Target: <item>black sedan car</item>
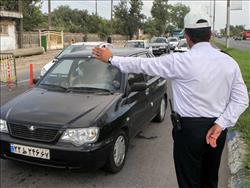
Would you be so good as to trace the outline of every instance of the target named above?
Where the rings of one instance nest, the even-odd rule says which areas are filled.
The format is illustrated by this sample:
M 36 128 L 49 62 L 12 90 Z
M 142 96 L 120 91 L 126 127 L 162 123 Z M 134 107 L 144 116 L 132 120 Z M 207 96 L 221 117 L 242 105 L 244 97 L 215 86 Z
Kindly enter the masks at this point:
M 124 164 L 129 143 L 129 139 L 136 135 L 142 128 L 146 124 L 153 120 L 160 122 L 164 119 L 167 105 L 166 80 L 159 77 L 153 77 L 142 74 L 129 74 L 121 73 L 119 69 L 111 65 L 105 64 L 93 58 L 90 51 L 72 53 L 66 55 L 53 65 L 45 75 L 37 82 L 35 87 L 17 97 L 1 107 L 0 126 L 0 157 L 6 159 L 10 159 L 23 162 L 60 168 L 67 168 L 71 169 L 78 168 L 95 169 L 103 166 L 109 171 L 114 173 L 120 171 Z M 113 54 L 121 56 L 139 56 L 149 58 L 153 56 L 149 51 L 142 49 L 127 49 L 113 49 Z

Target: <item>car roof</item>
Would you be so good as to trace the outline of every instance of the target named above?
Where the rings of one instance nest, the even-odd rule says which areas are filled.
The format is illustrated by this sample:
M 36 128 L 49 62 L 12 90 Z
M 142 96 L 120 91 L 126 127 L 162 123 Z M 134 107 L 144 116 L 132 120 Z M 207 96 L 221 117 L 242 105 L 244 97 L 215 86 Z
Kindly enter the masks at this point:
M 147 42 L 144 40 L 129 40 L 126 42 Z
M 74 46 L 75 45 L 92 45 L 90 46 L 94 45 L 92 46 L 96 45 L 105 44 L 113 45 L 106 42 L 100 41 L 96 41 L 94 42 L 79 42 L 71 44 Z
M 112 51 L 113 55 L 120 56 L 131 56 L 135 54 L 142 53 L 149 52 L 149 50 L 142 48 L 111 48 L 113 49 L 109 49 Z M 82 50 L 84 51 L 79 51 L 67 54 L 66 54 L 60 58 L 79 58 L 88 57 L 92 57 L 92 50 Z

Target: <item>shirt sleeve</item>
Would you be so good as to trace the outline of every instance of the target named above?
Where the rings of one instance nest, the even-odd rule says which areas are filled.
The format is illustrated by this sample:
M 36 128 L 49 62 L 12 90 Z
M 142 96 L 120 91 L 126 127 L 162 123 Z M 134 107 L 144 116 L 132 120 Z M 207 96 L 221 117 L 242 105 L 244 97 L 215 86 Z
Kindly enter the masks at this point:
M 225 110 L 221 115 L 215 122 L 216 123 L 221 126 L 224 131 L 225 128 L 232 127 L 236 124 L 236 123 L 239 117 L 247 108 L 249 104 L 249 99 L 247 89 L 242 77 L 239 67 L 237 65 L 237 67 L 234 79 L 233 81 L 231 93 L 228 105 L 226 106 Z
M 171 55 L 167 55 L 158 57 L 150 58 L 130 57 L 122 57 L 114 56 L 111 62 L 111 64 L 119 68 L 122 72 L 129 73 L 143 73 L 152 76 L 159 76 L 163 78 L 173 78 L 177 77 L 177 75 L 175 65 L 176 64 L 175 60 L 174 55 L 170 54 Z

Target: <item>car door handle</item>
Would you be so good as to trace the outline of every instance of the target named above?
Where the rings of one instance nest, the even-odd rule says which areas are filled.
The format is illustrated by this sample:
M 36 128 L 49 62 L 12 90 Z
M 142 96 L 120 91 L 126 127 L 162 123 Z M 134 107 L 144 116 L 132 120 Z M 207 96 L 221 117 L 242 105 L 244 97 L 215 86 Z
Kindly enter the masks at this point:
M 149 93 L 149 89 L 148 87 L 145 91 L 145 94 L 148 95 Z

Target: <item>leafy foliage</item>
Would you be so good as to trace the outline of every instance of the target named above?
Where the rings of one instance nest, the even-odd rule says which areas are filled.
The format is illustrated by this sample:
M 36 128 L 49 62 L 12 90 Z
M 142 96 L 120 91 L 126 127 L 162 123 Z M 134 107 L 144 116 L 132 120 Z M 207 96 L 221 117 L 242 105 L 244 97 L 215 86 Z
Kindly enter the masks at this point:
M 230 34 L 231 38 L 233 36 L 241 36 L 241 33 L 245 30 L 245 26 L 241 25 L 235 25 L 237 26 L 230 25 Z M 220 32 L 223 36 L 226 36 L 226 27 L 225 29 L 221 29 Z
M 171 5 L 168 6 L 169 10 L 169 22 L 173 24 L 172 25 L 176 28 L 184 28 L 184 18 L 186 15 L 190 10 L 190 8 L 183 4 L 177 3 L 179 4 L 173 5 L 175 6 Z
M 168 0 L 154 0 L 153 5 L 151 10 L 151 14 L 154 21 L 154 25 L 156 32 L 155 34 L 159 36 L 164 34 L 166 30 L 166 26 L 169 15 L 168 10 L 168 3 L 167 5 Z
M 141 12 L 143 4 L 141 0 L 130 0 L 129 3 L 129 8 L 127 0 L 121 0 L 119 4 L 118 5 L 114 7 L 114 24 L 115 32 L 121 34 L 128 35 L 131 40 L 133 36 L 138 30 L 142 25 L 142 21 L 140 21 L 146 17 L 141 13 Z
M 23 11 L 23 18 L 24 30 L 28 31 L 39 28 L 46 27 L 47 27 L 47 22 L 46 15 L 43 14 L 40 9 L 41 7 L 41 0 L 24 0 L 26 1 L 22 1 Z M 5 7 L 5 10 L 12 11 L 18 11 L 18 0 L 7 0 L 9 1 L 4 0 L 0 0 L 0 5 Z

